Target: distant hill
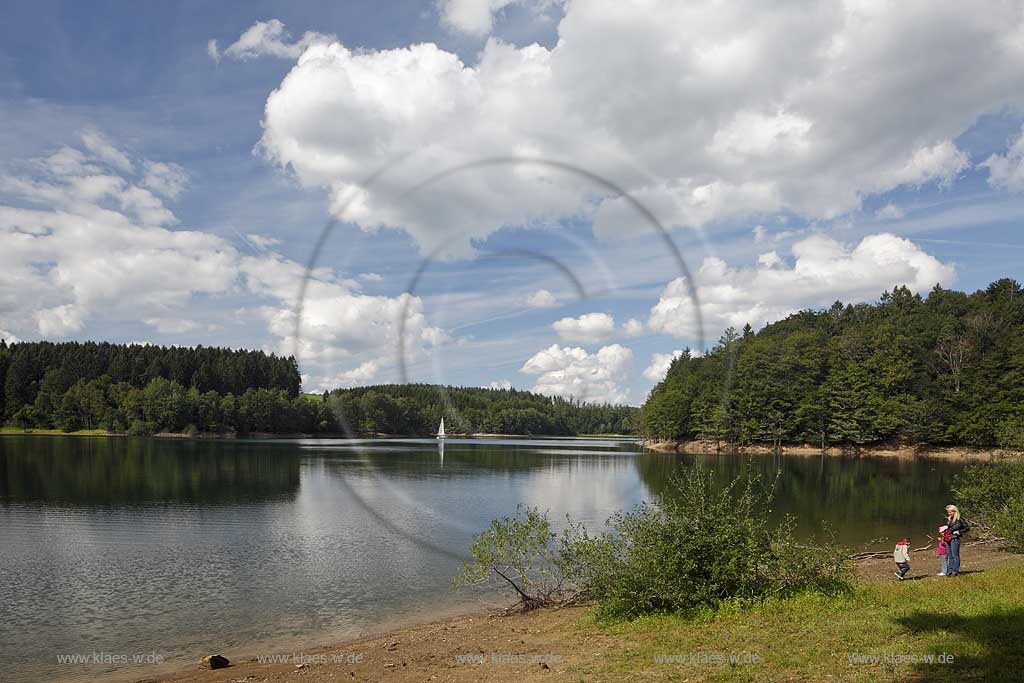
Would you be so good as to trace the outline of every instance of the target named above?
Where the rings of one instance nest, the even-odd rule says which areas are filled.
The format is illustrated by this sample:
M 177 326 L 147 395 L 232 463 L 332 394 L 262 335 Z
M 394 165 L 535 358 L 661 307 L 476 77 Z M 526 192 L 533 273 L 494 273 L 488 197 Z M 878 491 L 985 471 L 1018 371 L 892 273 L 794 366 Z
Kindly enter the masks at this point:
M 329 398 L 336 408 L 335 412 L 345 415 L 351 428 L 365 433 L 414 434 L 433 434 L 443 414 L 448 433 L 485 433 L 551 435 L 570 435 L 600 433 L 636 433 L 638 410 L 634 407 L 604 404 L 591 404 L 512 389 L 494 389 L 471 387 L 445 387 L 427 384 L 392 384 L 343 389 L 331 392 Z
M 301 381 L 294 358 L 284 358 L 259 351 L 201 347 L 172 347 L 85 342 L 52 343 L 48 342 L 17 343 L 8 345 L 0 340 L 0 415 L 6 423 L 27 428 L 134 430 L 140 433 L 159 431 L 272 431 L 310 426 L 316 415 L 298 416 L 294 412 L 305 410 L 299 396 Z
M 654 387 L 642 409 L 642 432 L 650 438 L 672 440 L 709 440 L 727 444 L 794 443 L 862 445 L 897 440 L 916 444 L 1024 447 L 1024 294 L 1018 282 L 1005 278 L 972 295 L 935 287 L 925 299 L 903 287 L 884 293 L 877 304 L 844 305 L 838 301 L 827 310 L 803 311 L 755 332 L 748 327 L 741 332 L 730 328 L 703 358 L 687 352 L 672 363 L 664 380 Z
M 571 435 L 583 433 L 635 433 L 639 410 L 632 407 L 588 404 L 521 391 L 427 385 L 385 385 L 338 390 L 320 395 L 300 395 L 301 381 L 295 360 L 255 351 L 200 347 L 170 347 L 84 342 L 53 343 L 45 342 L 8 344 L 0 341 L 0 412 L 2 423 L 23 429 L 98 430 L 137 433 L 342 433 L 352 428 L 360 433 L 433 434 L 443 413 L 450 433 L 476 432 L 544 435 Z

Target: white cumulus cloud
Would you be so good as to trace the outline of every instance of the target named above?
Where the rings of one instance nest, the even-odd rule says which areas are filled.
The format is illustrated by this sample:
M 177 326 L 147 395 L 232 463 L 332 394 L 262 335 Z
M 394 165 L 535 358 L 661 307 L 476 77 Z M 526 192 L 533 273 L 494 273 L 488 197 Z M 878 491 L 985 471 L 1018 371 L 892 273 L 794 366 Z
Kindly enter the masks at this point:
M 280 244 L 280 240 L 276 238 L 264 235 L 253 233 L 249 233 L 245 235 L 245 240 L 259 249 L 259 250 L 264 251 Z
M 982 165 L 988 167 L 990 173 L 989 178 L 990 185 L 1014 192 L 1024 191 L 1024 128 L 1022 134 L 1018 136 L 1005 154 L 990 156 Z
M 118 171 L 129 172 L 133 171 L 133 165 L 128 156 L 114 145 L 98 130 L 90 128 L 84 131 L 81 135 L 82 142 L 87 149 L 95 155 L 96 159 L 108 164 Z
M 577 318 L 565 317 L 553 323 L 552 327 L 562 340 L 588 344 L 596 344 L 611 338 L 615 333 L 615 325 L 614 318 L 606 313 L 588 313 Z
M 629 392 L 624 386 L 629 383 L 633 360 L 633 351 L 618 344 L 604 346 L 594 353 L 589 353 L 580 347 L 564 347 L 554 344 L 527 360 L 519 372 L 538 376 L 532 391 L 541 394 L 575 398 L 583 401 L 602 403 L 623 403 L 628 400 Z
M 185 189 L 185 172 L 175 165 L 130 157 L 105 136 L 91 129 L 83 135 L 83 150 L 65 146 L 45 158 L 21 162 L 29 172 L 10 173 L 0 168 L 0 327 L 6 336 L 60 338 L 110 323 L 144 323 L 163 335 L 223 329 L 219 324 L 201 323 L 188 313 L 197 296 L 220 297 L 242 294 L 256 303 L 243 311 L 240 319 L 263 321 L 268 341 L 266 349 L 289 355 L 295 351 L 295 302 L 305 267 L 270 250 L 279 240 L 250 233 L 245 239 L 262 249 L 259 256 L 243 256 L 228 242 L 215 234 L 167 227 L 179 222 L 161 198 L 142 185 L 146 184 L 170 200 Z M 303 372 L 315 389 L 364 382 L 397 365 L 400 316 L 405 313 L 406 360 L 421 361 L 448 338 L 444 331 L 427 323 L 421 299 L 404 294 L 394 297 L 361 295 L 354 281 L 343 279 L 329 269 L 318 268 L 307 288 L 298 348 Z M 141 179 L 131 172 L 138 167 Z
M 188 175 L 180 165 L 174 163 L 145 161 L 145 174 L 142 183 L 148 189 L 171 200 L 177 199 L 180 194 L 185 190 L 188 184 Z
M 623 332 L 626 336 L 631 338 L 641 336 L 644 332 L 644 324 L 639 320 L 631 318 L 623 326 Z
M 920 0 L 896 3 L 779 3 L 652 0 L 594 0 L 567 3 L 554 47 L 510 45 L 491 37 L 471 63 L 430 43 L 380 50 L 355 50 L 336 42 L 312 42 L 266 103 L 261 153 L 308 185 L 328 189 L 336 216 L 370 230 L 386 225 L 407 230 L 426 252 L 442 245 L 447 256 L 468 256 L 475 241 L 500 228 L 586 213 L 599 237 L 618 238 L 647 228 L 623 198 L 568 173 L 538 166 L 493 163 L 449 176 L 418 191 L 408 191 L 440 170 L 483 159 L 521 155 L 565 160 L 615 180 L 669 224 L 699 226 L 730 218 L 787 212 L 809 219 L 831 219 L 861 207 L 863 199 L 901 186 L 950 185 L 970 162 L 953 141 L 983 113 L 1024 105 L 1024 53 L 1018 40 L 1024 29 L 1020 4 L 995 1 L 938 5 Z M 471 31 L 485 31 L 504 2 L 442 3 L 442 10 Z M 397 160 L 369 189 L 360 184 L 368 174 Z M 622 158 L 649 173 L 639 175 Z
M 528 6 L 534 13 L 541 14 L 550 8 L 564 4 L 564 0 L 438 0 L 438 6 L 442 23 L 449 28 L 458 32 L 479 37 L 492 33 L 495 18 L 503 9 L 512 5 Z
M 558 304 L 557 298 L 549 291 L 545 289 L 539 289 L 528 296 L 526 300 L 527 306 L 535 308 L 547 308 L 556 307 Z
M 368 384 L 377 374 L 380 368 L 377 361 L 369 360 L 352 369 L 320 377 L 305 376 L 303 380 L 305 384 L 323 389 L 344 388 Z
M 890 203 L 878 209 L 875 213 L 875 217 L 882 220 L 897 220 L 903 218 L 905 214 L 902 209 L 891 203 Z
M 304 50 L 311 45 L 335 40 L 335 36 L 313 32 L 307 32 L 300 38 L 294 41 L 283 23 L 277 19 L 271 19 L 267 21 L 258 21 L 241 34 L 237 40 L 222 51 L 219 48 L 216 40 L 208 40 L 207 49 L 208 55 L 217 62 L 224 57 L 243 61 L 265 56 L 294 59 L 301 55 Z
M 792 244 L 793 264 L 790 268 L 773 251 L 760 257 L 758 267 L 735 268 L 715 257 L 705 259 L 695 276 L 706 341 L 711 341 L 728 326 L 739 328 L 748 323 L 756 328 L 805 308 L 826 306 L 837 299 L 849 302 L 874 300 L 884 291 L 903 284 L 915 292 L 928 292 L 935 284 L 950 285 L 956 276 L 954 267 L 933 257 L 909 240 L 887 233 L 866 236 L 852 247 L 824 235 L 813 235 Z M 697 333 L 695 310 L 684 278 L 677 278 L 668 284 L 650 313 L 648 324 L 650 328 L 676 337 L 694 339 Z
M 173 317 L 166 313 L 183 307 L 195 295 L 226 293 L 235 283 L 237 253 L 220 237 L 196 231 L 167 229 L 178 220 L 161 199 L 140 185 L 131 172 L 137 165 L 103 134 L 91 129 L 81 135 L 85 151 L 65 146 L 47 158 L 30 161 L 34 173 L 0 173 L 0 322 L 22 334 L 60 337 L 80 332 L 95 315 L 154 320 Z M 147 159 L 138 164 L 147 169 Z
M 651 359 L 649 366 L 643 372 L 643 376 L 653 382 L 660 382 L 665 376 L 672 361 L 683 353 L 682 349 L 677 349 L 669 353 L 653 353 Z

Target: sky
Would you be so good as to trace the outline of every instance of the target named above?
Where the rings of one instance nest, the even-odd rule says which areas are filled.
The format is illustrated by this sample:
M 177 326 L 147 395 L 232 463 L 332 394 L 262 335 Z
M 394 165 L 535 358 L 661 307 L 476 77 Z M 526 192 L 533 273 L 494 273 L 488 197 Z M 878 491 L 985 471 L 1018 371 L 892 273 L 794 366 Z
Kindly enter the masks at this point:
M 9 341 L 82 340 L 255 348 L 298 357 L 305 391 L 400 381 L 520 388 L 592 401 L 640 404 L 681 349 L 709 349 L 728 326 L 759 328 L 802 309 L 873 300 L 898 284 L 925 295 L 937 285 L 973 292 L 1004 276 L 1022 280 L 1024 197 L 1024 2 L 678 2 L 674 0 L 351 0 L 229 3 L 29 2 L 7 2 L 0 37 L 0 336 Z

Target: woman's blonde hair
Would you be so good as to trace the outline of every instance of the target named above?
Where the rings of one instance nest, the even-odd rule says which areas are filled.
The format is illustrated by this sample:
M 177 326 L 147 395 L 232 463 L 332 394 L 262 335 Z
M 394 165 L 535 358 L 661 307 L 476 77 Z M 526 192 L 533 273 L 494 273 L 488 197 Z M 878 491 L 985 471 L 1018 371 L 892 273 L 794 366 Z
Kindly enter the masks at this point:
M 957 506 L 953 505 L 946 505 L 945 510 L 953 519 L 955 521 L 960 519 L 960 512 Z

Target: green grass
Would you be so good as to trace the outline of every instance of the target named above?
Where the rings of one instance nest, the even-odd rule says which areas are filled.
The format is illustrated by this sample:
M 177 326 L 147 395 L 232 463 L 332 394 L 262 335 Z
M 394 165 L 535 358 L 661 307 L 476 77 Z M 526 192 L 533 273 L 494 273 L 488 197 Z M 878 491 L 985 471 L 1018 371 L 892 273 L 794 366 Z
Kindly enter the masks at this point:
M 10 426 L 4 426 L 0 428 L 0 434 L 23 435 L 27 434 L 42 435 L 57 435 L 88 436 L 102 436 L 117 435 L 118 433 L 102 429 L 81 430 L 70 432 L 66 432 L 56 429 L 44 429 L 34 428 L 26 429 Z
M 692 619 L 670 616 L 647 617 L 629 623 L 600 627 L 591 615 L 578 624 L 583 633 L 600 628 L 624 643 L 576 666 L 572 680 L 759 681 L 795 680 L 841 681 L 1024 681 L 1024 566 L 1016 563 L 952 579 L 862 584 L 849 595 L 834 597 L 809 595 L 767 603 L 749 609 L 729 608 Z M 757 664 L 659 663 L 655 656 L 708 657 L 756 654 Z M 906 658 L 901 662 L 851 663 L 850 655 Z M 940 655 L 953 655 L 953 662 L 939 662 Z

